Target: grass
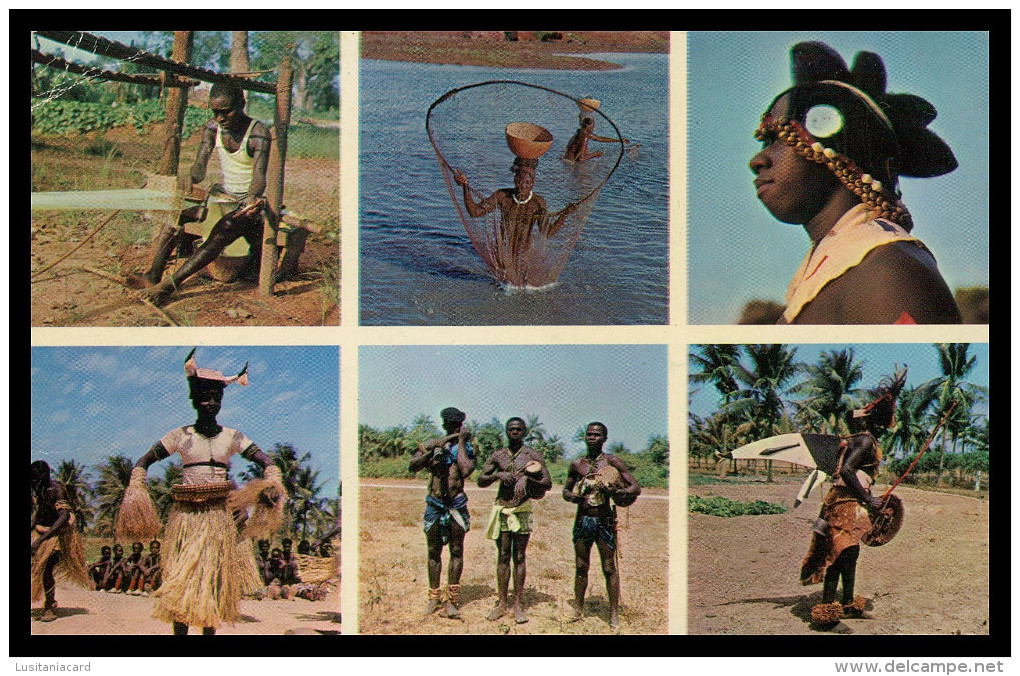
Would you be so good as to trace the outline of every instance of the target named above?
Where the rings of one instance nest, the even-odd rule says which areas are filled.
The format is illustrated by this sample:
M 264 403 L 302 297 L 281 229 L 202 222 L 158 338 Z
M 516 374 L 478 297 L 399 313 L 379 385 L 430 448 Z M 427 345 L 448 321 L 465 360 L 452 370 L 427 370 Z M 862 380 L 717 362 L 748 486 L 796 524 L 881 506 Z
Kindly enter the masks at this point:
M 327 316 L 339 302 L 339 293 L 340 275 L 338 267 L 327 262 L 319 264 L 319 272 L 321 276 L 321 284 L 320 288 L 321 298 L 321 309 L 320 324 L 325 325 Z
M 287 142 L 287 158 L 310 158 L 338 160 L 340 148 L 339 127 L 324 128 L 307 125 L 292 125 L 288 131 Z
M 788 511 L 784 506 L 778 503 L 771 503 L 761 500 L 757 500 L 746 502 L 736 501 L 720 496 L 705 498 L 694 495 L 688 495 L 688 510 L 692 513 L 699 513 L 722 517 L 731 517 L 749 515 L 781 514 Z

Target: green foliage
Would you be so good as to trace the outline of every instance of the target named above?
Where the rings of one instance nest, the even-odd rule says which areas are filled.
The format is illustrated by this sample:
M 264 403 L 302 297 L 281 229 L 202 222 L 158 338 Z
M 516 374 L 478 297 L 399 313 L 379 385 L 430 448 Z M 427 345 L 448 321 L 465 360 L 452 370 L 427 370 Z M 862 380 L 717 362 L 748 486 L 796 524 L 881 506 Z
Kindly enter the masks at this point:
M 729 517 L 751 515 L 782 514 L 788 511 L 783 505 L 776 503 L 771 503 L 761 500 L 746 502 L 735 501 L 719 496 L 704 498 L 694 495 L 689 495 L 688 502 L 688 508 L 690 513 L 699 513 L 722 517 Z
M 388 458 L 377 457 L 359 462 L 359 476 L 385 478 L 412 478 L 414 475 L 408 471 L 408 457 Z
M 157 98 L 131 104 L 113 104 L 32 98 L 32 131 L 41 134 L 58 135 L 82 134 L 94 131 L 110 129 L 117 126 L 130 125 L 138 132 L 142 132 L 152 124 L 162 122 L 165 118 L 165 103 Z M 203 126 L 209 118 L 209 110 L 189 105 L 186 110 L 183 131 L 184 138 Z
M 287 143 L 287 158 L 310 158 L 338 160 L 340 144 L 339 137 L 339 127 L 331 127 L 325 128 L 303 124 L 294 124 L 289 127 Z

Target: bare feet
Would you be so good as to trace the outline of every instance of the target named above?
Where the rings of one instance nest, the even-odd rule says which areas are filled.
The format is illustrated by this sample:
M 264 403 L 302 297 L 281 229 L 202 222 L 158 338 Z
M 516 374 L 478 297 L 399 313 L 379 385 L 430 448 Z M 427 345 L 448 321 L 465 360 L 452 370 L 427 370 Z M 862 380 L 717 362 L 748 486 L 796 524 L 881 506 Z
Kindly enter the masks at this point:
M 444 607 L 440 612 L 440 616 L 451 619 L 460 619 L 460 614 L 458 608 L 451 602 L 447 601 Z
M 159 284 L 142 289 L 139 294 L 141 298 L 148 301 L 157 306 L 162 306 L 167 302 L 176 290 L 171 280 L 167 280 Z
M 528 619 L 522 608 L 519 606 L 514 606 L 514 619 L 517 624 L 522 624 L 528 622 Z
M 441 604 L 439 600 L 435 599 L 430 599 L 425 610 L 425 614 L 429 615 L 435 612 L 439 608 Z
M 144 289 L 155 284 L 157 282 L 152 282 L 145 274 L 129 273 L 125 279 L 125 284 L 130 288 L 138 290 Z
M 610 616 L 609 621 L 609 626 L 613 629 L 619 629 L 620 623 L 618 611 L 613 611 Z
M 567 618 L 566 622 L 575 622 L 580 620 L 583 616 L 582 604 L 578 604 L 576 600 L 567 601 L 570 608 L 571 612 Z
M 490 621 L 494 621 L 502 617 L 506 614 L 507 610 L 505 602 L 497 602 L 496 606 L 493 609 L 488 615 L 486 619 Z
M 38 621 L 45 622 L 50 622 L 56 620 L 57 616 L 53 608 L 46 608 L 42 614 L 38 617 Z

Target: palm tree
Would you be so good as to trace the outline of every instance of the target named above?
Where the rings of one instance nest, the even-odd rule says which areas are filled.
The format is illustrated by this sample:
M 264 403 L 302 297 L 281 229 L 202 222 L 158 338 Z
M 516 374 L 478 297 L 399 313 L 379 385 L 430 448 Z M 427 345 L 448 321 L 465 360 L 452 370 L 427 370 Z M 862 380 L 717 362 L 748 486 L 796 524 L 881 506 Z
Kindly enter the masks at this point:
M 750 368 L 739 362 L 732 372 L 741 389 L 731 395 L 729 403 L 724 405 L 724 410 L 731 410 L 742 414 L 751 427 L 753 440 L 762 439 L 792 429 L 792 424 L 786 411 L 786 405 L 782 395 L 792 379 L 803 370 L 803 366 L 793 360 L 798 349 L 779 344 L 743 345 L 744 352 L 751 360 Z M 767 481 L 771 481 L 772 461 L 766 460 Z
M 289 499 L 291 506 L 291 511 L 294 521 L 290 525 L 292 531 L 296 529 L 297 522 L 300 521 L 301 527 L 301 538 L 306 540 L 307 536 L 309 518 L 314 524 L 322 510 L 324 499 L 318 496 L 324 484 L 317 483 L 320 472 L 309 467 L 301 467 L 296 475 L 294 492 L 290 494 Z
M 88 480 L 88 470 L 83 466 L 78 464 L 73 460 L 66 460 L 60 462 L 56 469 L 55 482 L 60 485 L 74 517 L 76 526 L 83 533 L 93 514 L 92 503 L 94 496 L 93 490 Z
M 507 443 L 504 433 L 504 425 L 494 416 L 489 422 L 479 425 L 473 423 L 472 428 L 473 443 L 477 467 L 483 465 L 493 452 L 501 448 L 506 447 Z
M 537 443 L 533 448 L 541 452 L 546 463 L 552 463 L 562 460 L 566 449 L 561 439 L 557 435 L 553 435 Z
M 897 402 L 894 424 L 889 429 L 888 434 L 884 435 L 881 441 L 883 452 L 894 457 L 907 457 L 916 452 L 926 440 L 930 432 L 930 425 L 928 413 L 934 401 L 934 387 L 930 382 L 914 388 L 902 391 Z
M 734 371 L 739 361 L 739 346 L 731 344 L 722 344 L 718 345 L 699 345 L 694 347 L 696 351 L 689 354 L 689 358 L 693 365 L 700 367 L 701 371 L 689 373 L 689 380 L 693 383 L 710 383 L 722 394 L 724 403 L 728 403 L 730 398 L 739 390 L 739 386 L 734 375 Z
M 970 408 L 977 401 L 983 401 L 988 389 L 969 383 L 963 380 L 973 369 L 976 363 L 976 356 L 968 356 L 969 344 L 965 343 L 936 344 L 942 377 L 935 379 L 938 385 L 936 397 L 938 405 L 935 414 L 940 420 L 955 402 L 956 406 L 945 423 L 939 461 L 939 467 L 936 484 L 940 484 L 943 470 L 947 436 L 951 437 L 954 451 L 960 436 L 965 434 L 970 422 Z
M 805 367 L 808 376 L 807 380 L 792 387 L 789 392 L 807 395 L 803 399 L 793 403 L 797 408 L 796 416 L 801 427 L 822 433 L 845 434 L 849 432 L 845 420 L 846 414 L 857 407 L 860 390 L 853 387 L 863 378 L 862 363 L 854 361 L 854 352 L 852 348 L 823 352 L 817 364 L 810 364 Z
M 526 424 L 526 432 L 523 440 L 525 445 L 537 448 L 546 438 L 546 431 L 543 423 L 540 422 L 538 415 L 529 415 Z
M 165 520 L 173 503 L 172 496 L 172 486 L 183 483 L 183 468 L 177 461 L 164 466 L 164 473 L 162 478 L 152 478 L 148 480 L 150 492 L 161 519 Z
M 656 465 L 662 467 L 668 467 L 669 459 L 669 445 L 668 438 L 664 435 L 654 435 L 649 438 L 648 444 L 645 450 Z
M 105 461 L 96 466 L 96 470 L 99 477 L 95 488 L 95 492 L 98 499 L 96 517 L 98 519 L 109 520 L 110 534 L 114 534 L 114 526 L 130 477 L 133 465 L 130 459 L 121 454 L 108 456 Z

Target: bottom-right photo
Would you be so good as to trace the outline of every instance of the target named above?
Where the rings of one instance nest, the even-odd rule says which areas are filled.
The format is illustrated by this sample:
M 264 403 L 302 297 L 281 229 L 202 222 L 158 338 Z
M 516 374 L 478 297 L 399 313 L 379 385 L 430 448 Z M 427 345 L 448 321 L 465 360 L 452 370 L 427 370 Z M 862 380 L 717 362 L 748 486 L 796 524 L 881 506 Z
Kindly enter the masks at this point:
M 860 344 L 710 344 L 689 346 L 688 632 L 692 634 L 989 634 L 989 369 L 987 344 Z

